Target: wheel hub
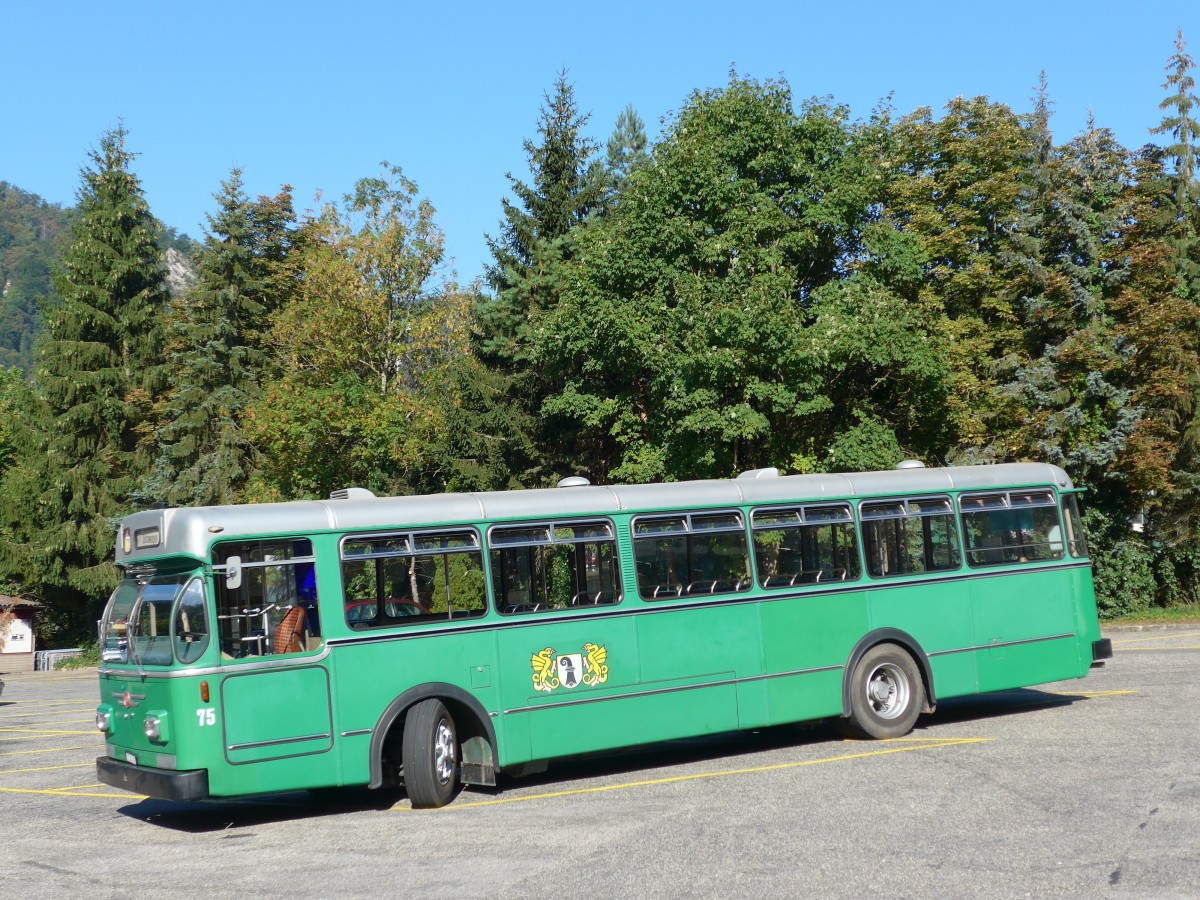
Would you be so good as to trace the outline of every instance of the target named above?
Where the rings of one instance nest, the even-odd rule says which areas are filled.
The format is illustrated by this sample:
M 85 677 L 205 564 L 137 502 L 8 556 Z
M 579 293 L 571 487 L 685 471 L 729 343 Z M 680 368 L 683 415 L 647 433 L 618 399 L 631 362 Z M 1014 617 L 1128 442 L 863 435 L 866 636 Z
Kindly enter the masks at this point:
M 447 784 L 453 776 L 455 765 L 455 751 L 453 735 L 448 724 L 443 720 L 438 723 L 434 743 L 434 768 L 440 783 Z
M 902 669 L 890 663 L 882 663 L 871 672 L 866 685 L 866 691 L 868 702 L 876 715 L 884 719 L 894 719 L 902 716 L 907 712 L 911 699 L 911 688 L 908 678 Z

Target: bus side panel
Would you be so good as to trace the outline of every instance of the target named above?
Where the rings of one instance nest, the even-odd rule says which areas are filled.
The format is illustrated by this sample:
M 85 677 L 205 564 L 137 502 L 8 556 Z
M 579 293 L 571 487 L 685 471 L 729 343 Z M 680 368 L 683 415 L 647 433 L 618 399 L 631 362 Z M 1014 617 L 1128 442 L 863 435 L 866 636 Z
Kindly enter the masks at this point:
M 757 682 L 726 691 L 723 683 L 763 675 L 760 607 L 758 603 L 737 602 L 688 610 L 663 608 L 663 613 L 637 617 L 643 689 L 668 691 L 672 688 L 699 683 L 712 684 L 710 688 L 693 688 L 677 693 L 678 704 L 667 704 L 663 709 L 664 720 L 645 723 L 653 732 L 652 740 L 733 730 L 761 722 L 766 715 L 765 686 Z M 746 710 L 739 710 L 739 700 L 744 699 Z
M 844 665 L 854 645 L 868 630 L 866 594 L 861 591 L 843 591 L 837 593 L 789 597 L 762 604 L 762 636 L 766 673 L 772 677 L 767 680 L 770 724 L 786 723 L 841 714 L 841 689 Z M 804 672 L 832 667 L 830 671 Z
M 370 642 L 343 644 L 334 648 L 338 694 L 341 753 L 345 773 L 342 784 L 368 784 L 372 734 L 386 708 L 406 690 L 434 682 L 454 685 L 472 695 L 489 715 L 498 712 L 498 701 L 495 634 L 490 631 L 452 631 L 419 639 L 405 639 L 421 629 L 409 627 L 390 640 L 377 632 L 354 632 L 384 639 Z M 492 716 L 501 750 L 505 747 L 500 719 Z
M 979 686 L 975 654 L 969 652 L 975 641 L 970 593 L 966 580 L 955 579 L 950 581 L 904 583 L 897 580 L 878 582 L 882 588 L 867 592 L 871 629 L 894 628 L 911 635 L 930 659 L 936 697 L 940 699 L 978 692 Z
M 509 741 L 501 741 L 500 765 L 512 765 L 534 759 L 545 759 L 638 743 L 637 727 L 628 714 L 628 696 L 637 690 L 639 677 L 637 633 L 630 616 L 612 615 L 580 620 L 568 618 L 547 619 L 534 614 L 521 619 L 531 627 L 511 626 L 496 630 L 504 728 Z
M 981 691 L 999 690 L 1085 675 L 1091 663 L 1090 644 L 1086 635 L 1077 635 L 1076 594 L 1079 588 L 1077 572 L 1087 570 L 1029 569 L 999 577 L 984 577 L 971 582 L 971 590 L 975 613 L 977 654 Z M 1085 659 L 1081 647 L 1087 651 Z
M 337 755 L 332 753 L 334 729 L 329 672 L 322 666 L 303 665 L 227 674 L 219 688 L 219 715 L 225 763 L 210 770 L 209 787 L 214 796 L 254 793 L 338 784 L 340 776 Z

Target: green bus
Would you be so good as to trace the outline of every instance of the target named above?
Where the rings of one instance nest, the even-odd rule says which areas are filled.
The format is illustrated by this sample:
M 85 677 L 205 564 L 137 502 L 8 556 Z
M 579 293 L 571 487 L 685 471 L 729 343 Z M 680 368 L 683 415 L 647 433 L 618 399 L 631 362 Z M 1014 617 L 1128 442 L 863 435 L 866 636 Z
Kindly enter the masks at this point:
M 687 737 L 832 717 L 858 737 L 901 737 L 941 699 L 1079 677 L 1111 655 L 1110 641 L 1101 639 L 1076 490 L 1062 468 L 1030 463 L 936 469 L 910 463 L 886 472 L 782 476 L 772 469 L 748 471 L 735 479 L 596 487 L 575 476 L 550 489 L 383 498 L 353 487 L 322 501 L 147 510 L 126 517 L 118 528 L 116 560 L 124 575 L 99 622 L 102 656 L 97 726 L 107 741 L 97 764 L 99 781 L 158 799 L 195 800 L 350 785 L 403 786 L 415 808 L 444 806 L 462 784 L 495 785 L 498 773 L 540 772 L 550 759 Z

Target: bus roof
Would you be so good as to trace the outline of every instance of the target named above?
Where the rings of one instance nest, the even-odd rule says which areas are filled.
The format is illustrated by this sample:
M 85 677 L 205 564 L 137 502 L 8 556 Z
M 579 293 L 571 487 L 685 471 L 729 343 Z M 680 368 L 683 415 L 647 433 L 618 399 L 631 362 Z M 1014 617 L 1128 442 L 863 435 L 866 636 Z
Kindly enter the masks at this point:
M 209 545 L 215 540 L 291 534 L 413 528 L 453 524 L 501 522 L 516 519 L 551 519 L 616 513 L 846 499 L 902 494 L 1048 485 L 1064 490 L 1072 487 L 1068 474 L 1057 466 L 1038 463 L 1005 464 L 936 468 L 917 467 L 875 472 L 778 476 L 771 470 L 756 470 L 734 479 L 614 486 L 579 486 L 509 491 L 391 497 L 355 496 L 345 499 L 148 510 L 125 517 L 117 535 L 116 562 L 124 565 L 175 554 L 207 559 Z

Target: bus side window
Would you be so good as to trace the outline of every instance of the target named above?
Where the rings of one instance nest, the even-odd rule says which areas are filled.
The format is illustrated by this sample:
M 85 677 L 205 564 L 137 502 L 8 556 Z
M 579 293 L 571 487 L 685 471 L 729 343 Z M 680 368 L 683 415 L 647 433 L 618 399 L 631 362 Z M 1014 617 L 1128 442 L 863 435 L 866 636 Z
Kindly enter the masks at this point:
M 759 585 L 769 589 L 858 579 L 860 573 L 860 563 L 852 514 L 849 505 L 839 504 L 781 509 L 755 510 L 752 514 L 755 562 Z
M 861 508 L 862 534 L 868 570 L 873 577 L 882 577 L 957 569 L 960 564 L 957 535 L 950 498 L 934 497 L 864 503 Z
M 219 543 L 214 549 L 215 562 L 220 565 L 233 556 L 241 558 L 242 577 L 240 585 L 230 589 L 225 578 L 218 576 L 215 580 L 217 591 L 217 632 L 223 658 L 238 658 L 314 650 L 320 642 L 314 559 L 311 541 L 302 537 Z
M 740 512 L 713 513 L 639 517 L 633 524 L 633 539 L 639 595 L 645 600 L 659 600 L 687 596 L 710 595 L 748 591 L 751 585 L 750 564 L 743 518 Z
M 968 564 L 975 567 L 1062 559 L 1064 554 L 1062 531 L 1054 495 L 1050 490 L 1026 490 L 964 495 L 959 499 Z
M 492 528 L 488 535 L 494 600 L 498 610 L 505 615 L 534 613 L 579 607 L 617 604 L 621 599 L 618 554 L 612 525 L 609 521 L 543 523 Z
M 357 630 L 481 616 L 486 610 L 482 555 L 477 534 L 472 529 L 346 537 L 341 548 L 345 620 L 351 628 Z

